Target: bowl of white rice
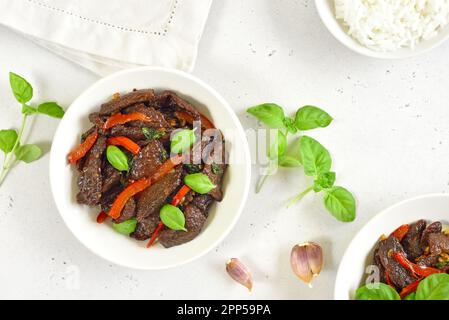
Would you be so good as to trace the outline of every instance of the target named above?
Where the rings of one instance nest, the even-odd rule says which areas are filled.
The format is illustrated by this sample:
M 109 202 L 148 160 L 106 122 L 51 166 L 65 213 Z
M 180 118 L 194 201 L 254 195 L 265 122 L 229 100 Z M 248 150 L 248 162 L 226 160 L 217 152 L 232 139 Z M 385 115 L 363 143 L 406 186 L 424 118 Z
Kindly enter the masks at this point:
M 346 46 L 356 52 L 370 57 L 390 59 L 411 57 L 429 50 L 444 42 L 449 36 L 449 0 L 315 0 L 316 6 L 321 19 L 333 36 Z

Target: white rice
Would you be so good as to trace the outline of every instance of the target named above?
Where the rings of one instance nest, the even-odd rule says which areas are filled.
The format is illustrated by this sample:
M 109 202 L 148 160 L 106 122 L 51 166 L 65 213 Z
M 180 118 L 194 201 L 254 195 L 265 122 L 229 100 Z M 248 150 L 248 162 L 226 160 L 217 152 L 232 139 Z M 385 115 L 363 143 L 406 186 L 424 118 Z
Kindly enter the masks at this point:
M 420 42 L 434 37 L 449 21 L 449 0 L 334 0 L 336 18 L 342 21 L 347 28 L 348 34 L 365 46 L 373 50 L 380 51 L 394 51 L 400 48 L 406 47 L 413 48 Z

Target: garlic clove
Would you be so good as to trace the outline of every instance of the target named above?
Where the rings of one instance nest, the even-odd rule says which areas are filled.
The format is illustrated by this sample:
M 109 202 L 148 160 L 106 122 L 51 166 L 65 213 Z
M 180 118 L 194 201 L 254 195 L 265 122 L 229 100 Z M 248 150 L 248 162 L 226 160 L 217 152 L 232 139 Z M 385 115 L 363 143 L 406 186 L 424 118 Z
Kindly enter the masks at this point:
M 231 276 L 232 279 L 246 287 L 251 293 L 253 285 L 253 281 L 251 273 L 247 267 L 238 259 L 236 258 L 231 258 L 226 264 L 226 269 L 227 273 Z
M 323 266 L 323 254 L 321 246 L 315 243 L 311 242 L 307 242 L 305 243 L 296 245 L 292 248 L 291 255 L 291 265 L 292 269 L 296 276 L 297 276 L 311 287 L 311 284 L 314 278 L 319 275 Z

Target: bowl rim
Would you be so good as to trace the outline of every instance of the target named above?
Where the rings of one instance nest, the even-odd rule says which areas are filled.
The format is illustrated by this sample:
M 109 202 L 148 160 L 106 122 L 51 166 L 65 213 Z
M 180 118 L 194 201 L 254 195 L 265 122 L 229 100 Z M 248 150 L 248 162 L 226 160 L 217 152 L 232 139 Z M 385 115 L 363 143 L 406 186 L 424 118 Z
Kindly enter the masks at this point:
M 151 266 L 145 266 L 134 264 L 129 264 L 106 257 L 102 252 L 97 251 L 90 246 L 89 243 L 79 238 L 68 222 L 65 215 L 61 213 L 62 207 L 61 200 L 57 199 L 55 191 L 56 185 L 57 173 L 53 168 L 52 163 L 56 161 L 57 152 L 53 143 L 50 150 L 49 171 L 49 177 L 52 196 L 53 200 L 56 205 L 57 210 L 65 225 L 79 242 L 92 253 L 113 264 L 127 268 L 138 270 L 166 270 L 184 265 L 200 258 L 208 253 L 228 236 L 240 218 L 248 199 L 251 181 L 251 161 L 249 145 L 247 139 L 243 139 L 241 148 L 244 153 L 245 164 L 243 162 L 245 174 L 239 181 L 244 183 L 243 192 L 241 199 L 233 219 L 223 230 L 220 236 L 210 243 L 205 249 L 194 254 L 189 258 L 181 261 L 157 267 Z M 130 68 L 116 72 L 100 79 L 93 83 L 76 97 L 66 110 L 66 112 L 74 105 L 85 96 L 96 90 L 96 87 L 115 78 L 123 77 L 128 74 L 144 72 L 162 72 L 185 78 L 195 83 L 210 93 L 220 102 L 221 106 L 225 108 L 237 130 L 244 136 L 244 129 L 235 112 L 221 94 L 202 80 L 190 74 L 180 70 L 163 67 L 144 66 L 142 67 Z M 61 133 L 63 124 L 62 120 L 56 129 L 53 140 Z
M 429 194 L 421 195 L 406 199 L 400 201 L 382 210 L 374 216 L 366 223 L 362 227 L 354 236 L 350 241 L 348 246 L 346 247 L 345 251 L 340 260 L 335 279 L 334 288 L 334 300 L 340 299 L 340 291 L 338 291 L 339 287 L 338 285 L 340 281 L 339 279 L 342 273 L 342 262 L 348 259 L 349 252 L 350 252 L 356 241 L 370 226 L 379 220 L 381 220 L 392 210 L 409 203 L 425 199 L 440 198 L 449 198 L 449 194 L 445 193 L 431 193 Z
M 419 56 L 432 50 L 439 46 L 449 39 L 449 33 L 437 40 L 432 44 L 418 50 L 392 51 L 384 51 L 386 52 L 372 50 L 362 45 L 341 29 L 341 33 L 333 28 L 328 20 L 324 15 L 324 9 L 325 5 L 324 2 L 329 0 L 315 0 L 315 6 L 321 21 L 336 40 L 352 51 L 365 56 L 378 59 L 387 60 L 394 60 L 405 59 Z M 332 16 L 336 23 L 341 26 L 341 23 L 336 18 L 333 11 Z M 349 40 L 344 42 L 341 38 L 343 34 Z M 445 27 L 449 28 L 449 25 Z M 429 39 L 428 41 L 433 39 Z

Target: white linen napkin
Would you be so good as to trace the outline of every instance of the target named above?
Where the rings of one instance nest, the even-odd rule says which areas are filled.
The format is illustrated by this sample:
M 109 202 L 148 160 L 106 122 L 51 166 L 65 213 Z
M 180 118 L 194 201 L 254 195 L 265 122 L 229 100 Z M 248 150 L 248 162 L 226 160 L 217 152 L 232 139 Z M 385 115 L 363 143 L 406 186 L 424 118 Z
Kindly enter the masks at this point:
M 105 75 L 120 69 L 143 65 L 171 67 L 187 71 L 191 71 L 195 63 L 199 41 L 206 21 L 212 0 L 61 0 L 0 0 L 0 23 L 22 33 L 39 44 L 101 75 Z

